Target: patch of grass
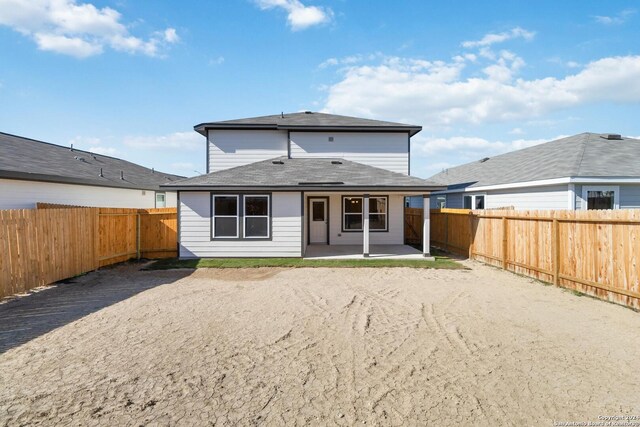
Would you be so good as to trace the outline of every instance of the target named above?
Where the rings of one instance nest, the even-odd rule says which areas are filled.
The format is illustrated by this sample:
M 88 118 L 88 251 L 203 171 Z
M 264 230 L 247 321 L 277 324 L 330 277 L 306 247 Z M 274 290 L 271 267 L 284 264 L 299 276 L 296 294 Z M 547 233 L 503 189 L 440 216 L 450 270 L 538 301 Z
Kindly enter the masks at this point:
M 464 269 L 464 266 L 446 257 L 437 256 L 434 261 L 422 260 L 365 259 L 343 260 L 313 260 L 298 258 L 222 258 L 180 259 L 174 258 L 158 260 L 145 269 L 152 270 L 162 270 L 184 268 L 248 268 L 271 267 L 299 268 L 316 267 L 344 268 L 379 267 L 401 267 L 435 269 Z

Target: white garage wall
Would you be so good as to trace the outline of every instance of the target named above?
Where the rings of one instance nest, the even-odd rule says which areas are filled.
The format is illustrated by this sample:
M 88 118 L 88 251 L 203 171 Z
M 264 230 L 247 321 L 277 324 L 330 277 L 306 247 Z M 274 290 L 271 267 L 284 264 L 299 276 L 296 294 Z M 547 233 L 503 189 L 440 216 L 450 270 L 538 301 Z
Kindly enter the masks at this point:
M 37 202 L 85 206 L 139 208 L 155 208 L 155 192 L 151 190 L 145 190 L 123 189 L 107 187 L 53 183 L 7 179 L 0 179 L 0 209 L 26 209 L 35 208 Z M 167 192 L 167 207 L 176 207 L 176 192 Z
M 211 192 L 180 192 L 179 219 L 180 223 L 179 238 L 180 258 L 231 257 L 301 257 L 302 238 L 301 215 L 301 192 L 280 192 L 272 194 L 272 240 L 211 240 Z

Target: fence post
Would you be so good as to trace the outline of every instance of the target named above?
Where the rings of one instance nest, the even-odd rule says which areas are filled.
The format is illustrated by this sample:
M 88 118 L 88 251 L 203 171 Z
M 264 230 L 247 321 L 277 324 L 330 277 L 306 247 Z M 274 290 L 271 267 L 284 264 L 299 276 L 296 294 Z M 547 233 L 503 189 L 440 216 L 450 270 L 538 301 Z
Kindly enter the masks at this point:
M 553 267 L 553 282 L 556 287 L 559 283 L 560 256 L 559 243 L 559 223 L 556 217 L 555 219 L 554 217 L 552 225 L 552 245 Z
M 502 231 L 503 235 L 502 248 L 502 268 L 506 270 L 507 268 L 507 259 L 508 243 L 507 239 L 508 225 L 507 218 L 503 216 L 502 219 Z
M 136 256 L 138 260 L 141 258 L 141 250 L 140 252 L 141 244 L 140 240 L 141 232 L 140 228 L 141 224 L 141 218 L 139 210 L 136 214 Z
M 474 225 L 474 218 L 473 213 L 471 210 L 469 213 L 469 253 L 468 257 L 469 259 L 473 259 L 473 255 L 474 235 L 474 231 L 473 233 Z
M 100 208 L 92 208 L 95 209 L 95 215 L 94 222 L 95 220 L 94 231 L 94 260 L 95 270 L 98 270 L 100 266 L 100 234 Z

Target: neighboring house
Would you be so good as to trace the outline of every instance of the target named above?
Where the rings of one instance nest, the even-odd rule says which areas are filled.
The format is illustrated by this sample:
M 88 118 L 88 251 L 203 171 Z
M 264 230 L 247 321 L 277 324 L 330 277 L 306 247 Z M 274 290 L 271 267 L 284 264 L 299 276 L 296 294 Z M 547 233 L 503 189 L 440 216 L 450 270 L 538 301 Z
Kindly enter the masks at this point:
M 560 139 L 448 169 L 431 177 L 430 180 L 447 185 L 447 189 L 433 194 L 430 207 L 488 209 L 503 207 L 512 207 L 519 210 L 548 210 L 614 209 L 640 208 L 640 140 L 609 134 L 584 133 Z M 421 200 L 412 200 L 412 206 L 420 205 Z
M 422 129 L 418 126 L 318 113 L 303 112 L 199 124 L 194 129 L 207 138 L 207 174 L 162 186 L 179 192 L 179 235 L 180 257 L 300 257 L 305 255 L 308 245 L 362 245 L 362 253 L 367 257 L 371 245 L 404 245 L 404 200 L 406 196 L 419 195 L 426 198 L 431 191 L 445 188 L 425 180 L 409 176 L 410 138 Z M 428 240 L 428 215 L 425 219 Z M 428 243 L 423 253 L 430 253 Z
M 185 177 L 167 174 L 116 158 L 12 135 L 0 132 L 0 209 L 19 209 L 34 208 L 37 202 L 85 206 L 119 207 L 136 208 L 175 207 L 177 202 L 177 194 L 173 191 L 161 190 L 159 185 Z

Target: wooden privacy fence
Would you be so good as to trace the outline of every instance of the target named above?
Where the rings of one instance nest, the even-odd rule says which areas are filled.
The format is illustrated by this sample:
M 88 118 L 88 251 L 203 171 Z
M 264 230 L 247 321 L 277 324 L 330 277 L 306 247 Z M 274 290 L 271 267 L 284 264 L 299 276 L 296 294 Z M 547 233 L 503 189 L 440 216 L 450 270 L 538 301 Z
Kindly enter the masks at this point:
M 0 210 L 0 298 L 32 289 L 132 258 L 160 258 L 177 256 L 177 212 L 176 208 L 146 209 L 94 208 L 39 204 L 37 209 L 15 210 Z
M 443 209 L 431 211 L 431 236 L 433 245 L 511 271 L 585 293 L 603 299 L 640 309 L 640 210 L 567 211 L 476 211 Z

